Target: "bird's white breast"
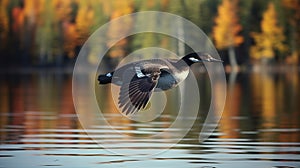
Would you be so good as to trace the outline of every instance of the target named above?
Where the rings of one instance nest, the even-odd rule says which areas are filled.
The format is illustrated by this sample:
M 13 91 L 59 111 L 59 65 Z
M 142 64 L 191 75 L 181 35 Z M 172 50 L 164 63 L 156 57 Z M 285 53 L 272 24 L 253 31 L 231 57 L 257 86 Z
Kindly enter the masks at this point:
M 177 72 L 174 72 L 174 76 L 176 79 L 177 83 L 179 83 L 186 79 L 187 75 L 188 77 L 189 71 L 188 69 L 184 71 L 179 72 L 181 73 Z

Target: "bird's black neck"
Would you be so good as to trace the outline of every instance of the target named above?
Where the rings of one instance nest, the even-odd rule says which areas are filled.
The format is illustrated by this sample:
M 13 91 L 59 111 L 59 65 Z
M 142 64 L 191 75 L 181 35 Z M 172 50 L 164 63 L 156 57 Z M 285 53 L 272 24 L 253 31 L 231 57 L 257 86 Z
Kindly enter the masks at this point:
M 178 63 L 180 62 L 183 63 L 183 62 L 189 66 L 190 66 L 196 62 L 191 61 L 189 58 L 189 56 L 185 56 L 179 60 Z
M 188 66 L 190 66 L 195 63 L 197 62 L 191 60 L 190 58 L 197 58 L 202 55 L 204 54 L 201 52 L 193 52 L 191 53 L 190 53 L 181 58 L 181 60 L 185 62 Z M 198 63 L 203 61 L 201 60 L 199 61 L 198 62 Z
M 195 63 L 193 62 L 187 58 L 184 57 L 180 59 L 173 65 L 180 71 L 182 71 L 188 69 L 189 67 L 190 66 Z

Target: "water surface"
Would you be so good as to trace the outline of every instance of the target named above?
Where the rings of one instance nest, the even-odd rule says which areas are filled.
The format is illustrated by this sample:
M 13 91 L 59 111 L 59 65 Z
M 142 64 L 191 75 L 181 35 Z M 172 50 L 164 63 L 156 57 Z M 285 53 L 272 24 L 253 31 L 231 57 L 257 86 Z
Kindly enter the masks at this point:
M 0 75 L 0 151 L 0 167 L 121 167 L 211 167 L 223 168 L 242 167 L 256 168 L 281 167 L 300 167 L 300 103 L 299 73 L 270 73 L 266 72 L 254 73 L 244 73 L 238 74 L 236 80 L 228 86 L 226 106 L 218 126 L 208 140 L 200 143 L 198 138 L 210 100 L 210 87 L 208 76 L 204 73 L 199 74 L 199 88 L 201 95 L 199 114 L 195 122 L 188 134 L 169 150 L 165 150 L 174 140 L 171 135 L 158 138 L 151 136 L 169 127 L 175 119 L 177 114 L 174 110 L 176 103 L 173 92 L 167 92 L 168 102 L 175 102 L 167 105 L 166 109 L 159 118 L 146 122 L 139 122 L 120 117 L 114 105 L 110 92 L 109 85 L 95 89 L 99 97 L 106 97 L 106 101 L 99 102 L 99 107 L 103 108 L 104 118 L 97 118 L 100 124 L 105 120 L 114 126 L 115 131 L 104 125 L 96 125 L 92 128 L 84 129 L 79 122 L 72 100 L 72 75 L 67 73 L 40 72 L 42 73 L 26 74 L 13 73 Z M 90 111 L 87 105 L 85 117 L 89 118 Z M 82 96 L 88 101 L 90 97 L 85 97 L 84 90 L 82 90 Z M 173 129 L 174 134 L 180 134 L 179 130 Z M 97 144 L 94 140 L 101 140 L 102 145 Z M 154 155 L 146 155 L 150 152 L 158 153 Z M 93 80 L 92 76 L 86 80 Z

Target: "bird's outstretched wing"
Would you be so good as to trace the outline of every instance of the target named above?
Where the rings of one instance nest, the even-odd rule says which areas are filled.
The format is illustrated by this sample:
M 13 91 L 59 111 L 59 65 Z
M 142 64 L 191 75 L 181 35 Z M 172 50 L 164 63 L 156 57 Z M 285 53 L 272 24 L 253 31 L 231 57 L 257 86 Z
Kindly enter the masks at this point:
M 120 92 L 118 100 L 119 108 L 123 110 L 121 111 L 126 114 L 126 115 L 135 113 L 141 109 L 145 108 L 148 102 L 157 83 L 159 76 L 151 74 L 144 74 L 141 70 L 137 69 L 129 71 L 123 73 L 127 75 L 123 76 L 123 84 L 121 85 Z M 159 71 L 159 69 L 157 73 L 161 73 Z

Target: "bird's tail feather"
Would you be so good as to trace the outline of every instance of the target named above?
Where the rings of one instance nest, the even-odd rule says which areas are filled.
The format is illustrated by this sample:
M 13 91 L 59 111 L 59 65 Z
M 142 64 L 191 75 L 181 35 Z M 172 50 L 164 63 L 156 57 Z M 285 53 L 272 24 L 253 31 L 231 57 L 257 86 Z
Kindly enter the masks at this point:
M 111 83 L 112 79 L 112 75 L 104 74 L 100 75 L 98 77 L 99 84 L 106 84 Z

